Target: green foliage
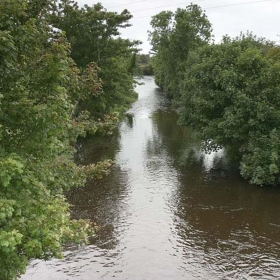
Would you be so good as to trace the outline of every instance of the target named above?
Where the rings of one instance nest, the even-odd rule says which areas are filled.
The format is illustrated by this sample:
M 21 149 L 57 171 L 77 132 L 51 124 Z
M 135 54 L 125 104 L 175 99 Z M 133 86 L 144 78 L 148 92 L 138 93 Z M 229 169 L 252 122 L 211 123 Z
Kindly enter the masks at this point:
M 197 5 L 192 4 L 183 9 L 179 9 L 174 13 L 168 11 L 164 11 L 152 17 L 151 25 L 154 31 L 148 33 L 155 55 L 152 60 L 155 76 L 155 81 L 164 91 L 165 95 L 172 99 L 178 99 L 179 90 L 178 86 L 185 70 L 185 62 L 188 57 L 189 52 L 203 45 L 208 43 L 211 38 L 211 25 L 202 9 Z
M 164 91 L 165 95 L 173 100 L 173 105 L 178 109 L 181 124 L 192 126 L 198 138 L 203 139 L 203 147 L 206 152 L 215 151 L 222 147 L 226 147 L 228 152 L 236 161 L 240 162 L 240 170 L 243 177 L 249 179 L 251 183 L 261 185 L 272 185 L 279 184 L 279 134 L 280 113 L 279 109 L 280 101 L 279 91 L 280 87 L 280 52 L 278 47 L 262 38 L 256 38 L 252 34 L 242 35 L 234 39 L 225 36 L 221 44 L 209 44 L 211 37 L 211 25 L 206 16 L 197 5 L 191 5 L 184 9 L 179 9 L 174 13 L 167 11 L 162 12 L 153 17 L 151 23 L 153 31 L 149 33 L 155 55 L 152 59 L 156 82 Z
M 93 62 L 80 71 L 70 57 L 70 47 L 62 33 L 52 30 L 47 18 L 56 1 L 14 0 L 2 0 L 0 6 L 0 167 L 0 280 L 15 279 L 24 272 L 29 260 L 33 258 L 48 259 L 52 257 L 61 257 L 62 244 L 66 242 L 87 242 L 87 236 L 93 234 L 92 227 L 88 221 L 77 221 L 71 220 L 69 206 L 63 194 L 65 190 L 83 185 L 89 176 L 95 179 L 100 179 L 109 172 L 112 163 L 108 161 L 101 162 L 94 165 L 84 166 L 77 166 L 73 160 L 75 150 L 71 144 L 75 143 L 77 136 L 86 132 L 85 128 L 77 119 L 83 117 L 76 113 L 76 105 L 83 100 L 94 98 L 102 93 L 100 80 L 98 79 L 96 66 Z M 106 127 L 105 123 L 98 119 L 92 126 Z
M 135 58 L 136 69 L 135 72 L 136 75 L 145 75 L 150 76 L 154 74 L 153 72 L 153 68 L 151 62 L 151 58 L 149 54 L 138 54 Z
M 52 24 L 58 28 L 66 32 L 67 38 L 71 45 L 71 56 L 78 66 L 84 71 L 88 65 L 94 61 L 98 65 L 97 72 L 102 81 L 102 92 L 95 96 L 82 100 L 77 108 L 78 113 L 85 110 L 90 113 L 89 118 L 95 120 L 101 118 L 105 115 L 111 115 L 117 112 L 122 112 L 128 108 L 129 104 L 136 99 L 137 95 L 134 91 L 133 68 L 135 54 L 137 50 L 138 41 L 132 41 L 125 39 L 119 37 L 121 28 L 125 28 L 130 26 L 129 21 L 133 16 L 126 10 L 119 14 L 115 12 L 109 12 L 99 3 L 91 7 L 87 5 L 81 8 L 73 1 L 64 0 L 59 3 L 57 8 L 53 13 L 51 17 Z
M 248 34 L 232 39 L 225 37 L 222 43 L 218 45 L 207 45 L 190 54 L 186 64 L 185 78 L 181 84 L 180 119 L 183 124 L 191 125 L 197 132 L 201 139 L 205 140 L 205 149 L 209 151 L 224 147 L 235 153 L 235 157 L 240 161 L 241 174 L 253 184 L 264 185 L 279 184 L 279 169 L 280 163 L 278 157 L 279 151 L 280 97 L 280 61 L 278 57 L 279 49 L 271 43 Z

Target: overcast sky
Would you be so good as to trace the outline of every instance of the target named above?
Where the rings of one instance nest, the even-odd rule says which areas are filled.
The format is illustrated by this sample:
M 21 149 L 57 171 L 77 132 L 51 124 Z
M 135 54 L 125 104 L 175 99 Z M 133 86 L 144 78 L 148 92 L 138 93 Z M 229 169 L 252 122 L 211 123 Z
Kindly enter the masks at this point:
M 131 21 L 132 26 L 122 31 L 123 37 L 133 39 L 141 40 L 143 43 L 141 47 L 143 53 L 148 53 L 150 48 L 148 40 L 147 30 L 151 30 L 150 25 L 151 16 L 152 16 L 164 10 L 170 10 L 174 11 L 178 8 L 184 8 L 191 3 L 198 4 L 206 13 L 213 27 L 213 32 L 216 42 L 220 41 L 223 35 L 227 34 L 233 37 L 238 36 L 241 32 L 252 31 L 254 35 L 272 40 L 280 43 L 280 35 L 280 0 L 196 0 L 192 1 L 176 0 L 105 0 L 101 1 L 89 0 L 76 0 L 80 6 L 86 4 L 90 6 L 99 2 L 109 11 L 113 11 L 120 12 L 124 9 L 128 9 L 134 17 Z

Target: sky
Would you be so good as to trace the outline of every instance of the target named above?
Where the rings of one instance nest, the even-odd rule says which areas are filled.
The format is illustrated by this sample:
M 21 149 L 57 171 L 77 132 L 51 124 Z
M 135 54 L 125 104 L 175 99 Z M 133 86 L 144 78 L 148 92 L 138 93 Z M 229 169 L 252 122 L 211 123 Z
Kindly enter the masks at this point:
M 215 42 L 220 42 L 223 36 L 227 34 L 231 37 L 235 37 L 239 35 L 241 31 L 245 33 L 249 30 L 259 37 L 264 37 L 270 40 L 280 43 L 280 0 L 195 0 L 191 1 L 177 0 L 102 0 L 98 1 L 92 0 L 76 0 L 81 7 L 85 4 L 91 6 L 99 2 L 109 11 L 120 12 L 126 8 L 133 16 L 130 22 L 132 26 L 122 30 L 122 37 L 142 41 L 141 49 L 141 53 L 148 53 L 151 47 L 148 41 L 148 35 L 147 31 L 151 29 L 150 25 L 151 17 L 162 11 L 170 10 L 174 11 L 178 8 L 184 8 L 191 3 L 199 5 L 205 12 L 212 25 Z

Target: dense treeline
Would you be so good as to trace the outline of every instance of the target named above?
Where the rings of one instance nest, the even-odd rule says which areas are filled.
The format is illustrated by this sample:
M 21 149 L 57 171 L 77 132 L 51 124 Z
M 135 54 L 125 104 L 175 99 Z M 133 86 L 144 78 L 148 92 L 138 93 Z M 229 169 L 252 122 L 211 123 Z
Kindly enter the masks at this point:
M 153 69 L 151 61 L 151 56 L 148 54 L 138 54 L 136 57 L 136 65 L 135 74 L 138 75 L 144 75 L 149 76 L 154 75 Z
M 91 8 L 86 6 L 80 9 L 74 1 L 60 1 L 62 5 L 58 6 L 56 0 L 1 0 L 0 5 L 0 190 L 0 280 L 16 279 L 18 275 L 24 273 L 26 266 L 31 258 L 47 259 L 61 256 L 62 244 L 66 242 L 85 242 L 92 229 L 88 221 L 76 221 L 70 219 L 69 204 L 65 201 L 64 192 L 73 187 L 83 186 L 88 176 L 99 179 L 109 171 L 111 161 L 104 161 L 90 166 L 79 166 L 74 163 L 73 158 L 75 152 L 73 145 L 79 135 L 84 135 L 89 131 L 95 133 L 108 131 L 116 120 L 115 112 L 121 112 L 135 97 L 132 72 L 137 42 L 131 42 L 118 37 L 118 28 L 129 26 L 128 21 L 132 16 L 126 11 L 120 14 L 106 12 L 99 4 Z
M 197 136 L 203 141 L 203 147 L 205 151 L 214 151 L 224 146 L 231 157 L 239 162 L 241 175 L 252 183 L 259 185 L 278 185 L 280 178 L 280 118 L 280 48 L 274 43 L 255 36 L 249 33 L 233 39 L 225 36 L 220 44 L 211 43 L 211 25 L 205 14 L 197 5 L 190 5 L 185 10 L 179 9 L 174 13 L 170 12 L 162 12 L 153 17 L 151 24 L 154 30 L 149 34 L 155 55 L 152 60 L 155 73 L 156 82 L 163 88 L 165 94 L 171 99 L 180 116 L 180 124 L 193 126 Z

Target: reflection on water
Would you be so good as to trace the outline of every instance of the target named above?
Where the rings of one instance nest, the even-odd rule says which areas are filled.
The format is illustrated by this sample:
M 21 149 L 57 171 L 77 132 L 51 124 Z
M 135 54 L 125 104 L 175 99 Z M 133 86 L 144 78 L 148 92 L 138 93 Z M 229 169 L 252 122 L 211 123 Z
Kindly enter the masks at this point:
M 48 262 L 33 261 L 30 266 L 26 275 L 22 278 L 26 280 L 35 279 L 81 279 L 127 279 L 132 280 L 149 279 L 154 280 L 213 279 L 280 279 L 280 219 L 279 188 L 264 188 L 249 186 L 238 174 L 236 167 L 230 166 L 223 151 L 206 155 L 199 150 L 200 144 L 193 140 L 191 129 L 177 126 L 177 118 L 175 112 L 171 111 L 151 78 L 145 78 L 145 84 L 138 87 L 139 99 L 132 107 L 114 136 L 105 139 L 80 141 L 79 160 L 85 164 L 106 158 L 113 158 L 116 163 L 110 175 L 102 182 L 89 182 L 85 188 L 75 190 L 68 195 L 73 208 L 73 217 L 90 218 L 100 226 L 100 230 L 92 240 L 90 245 L 82 248 L 72 247 L 66 248 L 64 261 L 53 260 Z

